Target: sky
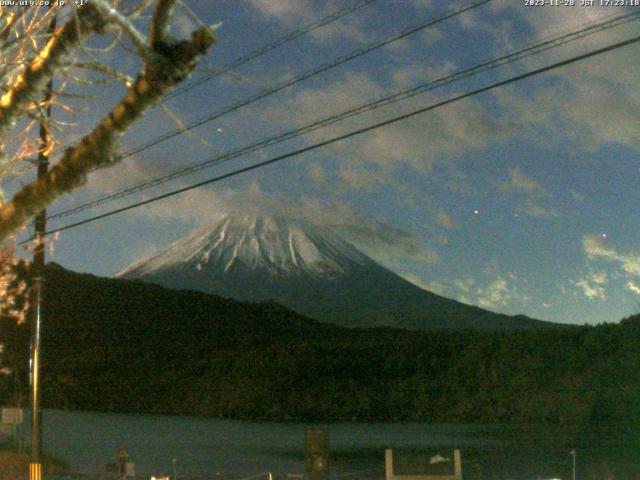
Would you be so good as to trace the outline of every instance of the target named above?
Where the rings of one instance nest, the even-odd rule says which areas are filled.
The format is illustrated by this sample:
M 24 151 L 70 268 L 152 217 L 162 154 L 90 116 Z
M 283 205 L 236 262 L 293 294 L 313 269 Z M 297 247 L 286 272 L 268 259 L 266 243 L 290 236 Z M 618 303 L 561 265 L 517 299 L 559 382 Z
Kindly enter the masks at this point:
M 589 324 L 613 322 L 640 311 L 640 164 L 637 157 L 640 146 L 640 47 L 636 44 L 496 89 L 247 173 L 61 233 L 48 259 L 77 271 L 109 276 L 211 221 L 217 212 L 269 214 L 300 218 L 333 228 L 376 260 L 417 285 L 444 296 L 495 311 L 566 323 Z M 640 7 L 586 6 L 527 6 L 525 0 L 493 0 L 484 5 L 421 30 L 125 159 L 122 164 L 91 174 L 86 185 L 51 205 L 50 215 L 180 167 L 191 165 L 395 92 L 417 85 Z M 335 59 L 473 2 L 422 0 L 378 0 L 170 100 L 151 111 L 120 140 L 123 152 Z M 331 138 L 490 84 L 637 35 L 638 20 L 456 82 L 106 204 L 48 222 L 55 228 Z M 198 79 L 281 37 L 356 2 L 352 0 L 186 0 L 174 15 L 173 34 L 184 37 L 201 23 L 217 25 L 218 39 L 194 76 Z M 58 137 L 64 145 L 79 139 L 123 93 L 123 85 L 85 85 L 65 76 L 68 91 L 94 94 L 94 99 L 67 100 L 76 110 L 55 107 L 53 116 L 77 122 L 59 130 Z M 137 60 L 117 48 L 85 51 L 124 71 L 136 72 Z M 3 185 L 9 194 L 32 177 L 27 174 Z M 99 37 L 88 46 L 105 47 L 111 39 Z

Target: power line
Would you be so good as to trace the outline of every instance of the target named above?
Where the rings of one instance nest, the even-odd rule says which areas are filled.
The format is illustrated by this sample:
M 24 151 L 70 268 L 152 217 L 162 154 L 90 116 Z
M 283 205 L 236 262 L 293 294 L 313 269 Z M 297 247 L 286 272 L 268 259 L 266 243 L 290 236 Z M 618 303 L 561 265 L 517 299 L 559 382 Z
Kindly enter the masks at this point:
M 514 52 L 480 64 L 476 65 L 446 76 L 379 99 L 317 121 L 305 126 L 221 155 L 197 164 L 178 169 L 145 182 L 136 184 L 102 198 L 54 214 L 50 218 L 60 218 L 101 204 L 166 182 L 228 160 L 324 127 L 346 118 L 379 108 L 410 97 L 476 74 L 545 51 L 598 32 L 608 28 L 612 28 L 637 19 L 640 13 L 634 13 L 619 16 L 608 20 Z
M 283 36 L 245 55 L 210 73 L 204 77 L 196 80 L 175 90 L 167 95 L 157 104 L 153 107 L 163 104 L 167 101 L 183 94 L 213 79 L 223 75 L 267 53 L 300 37 L 310 33 L 337 20 L 373 3 L 378 0 L 361 0 L 350 6 L 344 8 L 306 25 Z M 62 149 L 58 148 L 53 151 L 51 155 L 57 154 Z M 19 177 L 14 177 L 8 181 L 14 180 Z
M 318 120 L 299 128 L 285 132 L 258 142 L 217 156 L 196 164 L 177 169 L 149 180 L 135 184 L 100 198 L 53 214 L 50 219 L 59 218 L 77 213 L 96 206 L 157 186 L 172 180 L 244 155 L 325 127 L 342 120 L 389 105 L 475 75 L 543 52 L 566 44 L 599 32 L 636 20 L 640 17 L 640 11 L 614 17 L 565 34 L 498 57 L 489 61 L 476 64 L 453 73 L 399 92 L 384 96 L 378 99 Z
M 49 235 L 90 223 L 122 212 L 130 210 L 188 191 L 264 167 L 343 140 L 393 124 L 401 121 L 442 107 L 479 94 L 550 71 L 611 51 L 636 43 L 640 41 L 640 35 L 623 41 L 543 67 L 470 91 L 393 118 L 341 135 L 314 144 L 270 159 L 265 161 L 224 174 L 148 199 L 67 225 L 49 231 L 45 234 Z M 24 241 L 20 244 L 28 243 Z
M 329 70 L 418 32 L 488 3 L 493 0 L 481 0 L 475 3 L 453 10 L 437 18 L 403 30 L 399 33 L 389 36 L 382 40 L 372 43 L 365 47 L 339 57 L 329 62 L 307 71 L 293 78 L 261 91 L 256 94 L 232 104 L 218 111 L 214 112 L 191 123 L 183 128 L 173 130 L 157 137 L 150 141 L 124 153 L 120 159 L 125 159 L 167 140 L 173 138 L 242 108 L 246 106 Z
M 351 6 L 335 12 L 315 22 L 311 23 L 280 38 L 248 54 L 233 61 L 220 69 L 215 71 L 204 77 L 194 81 L 175 90 L 163 98 L 162 103 L 168 100 L 183 94 L 213 79 L 237 68 L 277 48 L 317 29 L 335 21 L 364 7 L 372 3 L 377 0 L 363 0 Z

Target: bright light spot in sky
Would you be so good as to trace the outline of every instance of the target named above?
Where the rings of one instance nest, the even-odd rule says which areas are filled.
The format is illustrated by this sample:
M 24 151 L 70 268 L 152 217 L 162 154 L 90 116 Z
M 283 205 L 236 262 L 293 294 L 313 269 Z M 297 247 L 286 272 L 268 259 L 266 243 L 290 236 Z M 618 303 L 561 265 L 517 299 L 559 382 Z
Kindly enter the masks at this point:
M 473 214 L 474 213 L 475 214 L 479 214 L 479 210 L 474 210 Z

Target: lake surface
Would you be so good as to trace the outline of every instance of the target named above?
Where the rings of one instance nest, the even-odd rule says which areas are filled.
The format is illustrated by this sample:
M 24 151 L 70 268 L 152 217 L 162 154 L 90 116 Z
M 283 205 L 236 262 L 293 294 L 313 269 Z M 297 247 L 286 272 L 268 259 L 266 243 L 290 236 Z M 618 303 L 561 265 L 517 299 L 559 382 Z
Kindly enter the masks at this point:
M 45 410 L 43 421 L 44 450 L 67 462 L 74 471 L 90 473 L 104 472 L 106 463 L 117 461 L 118 449 L 125 448 L 135 462 L 136 475 L 172 475 L 174 457 L 177 477 L 242 478 L 269 471 L 280 477 L 303 473 L 303 443 L 306 430 L 311 427 L 326 427 L 329 433 L 331 448 L 330 464 L 332 478 L 384 478 L 384 449 L 393 447 L 399 462 L 408 473 L 426 458 L 441 451 L 445 456 L 455 447 L 462 449 L 463 474 L 465 478 L 528 479 L 557 477 L 571 479 L 572 460 L 569 451 L 577 449 L 578 480 L 604 478 L 609 471 L 619 478 L 630 478 L 640 472 L 640 430 L 634 427 L 589 429 L 498 425 L 437 425 L 422 423 L 352 423 L 330 424 L 279 423 L 223 420 L 169 416 L 103 414 L 99 413 Z

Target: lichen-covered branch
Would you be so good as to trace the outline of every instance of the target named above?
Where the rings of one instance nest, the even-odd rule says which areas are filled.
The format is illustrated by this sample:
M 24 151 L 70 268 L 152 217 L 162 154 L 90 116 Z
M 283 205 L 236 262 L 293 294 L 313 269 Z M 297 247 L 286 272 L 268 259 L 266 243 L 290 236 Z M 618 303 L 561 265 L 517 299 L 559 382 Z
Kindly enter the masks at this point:
M 54 200 L 84 183 L 89 172 L 94 169 L 115 163 L 118 159 L 114 154 L 115 142 L 147 109 L 159 101 L 166 92 L 186 78 L 194 68 L 198 58 L 207 52 L 214 40 L 214 33 L 208 28 L 204 27 L 194 32 L 191 40 L 173 41 L 167 39 L 153 42 L 152 47 L 155 53 L 153 61 L 147 62 L 133 85 L 122 99 L 91 133 L 87 134 L 76 146 L 68 148 L 61 159 L 46 176 L 29 184 L 16 194 L 11 201 L 0 207 L 0 241 L 4 241 L 31 218 Z M 172 2 L 160 0 L 157 8 Z

